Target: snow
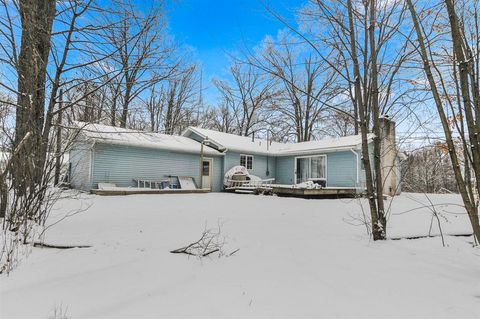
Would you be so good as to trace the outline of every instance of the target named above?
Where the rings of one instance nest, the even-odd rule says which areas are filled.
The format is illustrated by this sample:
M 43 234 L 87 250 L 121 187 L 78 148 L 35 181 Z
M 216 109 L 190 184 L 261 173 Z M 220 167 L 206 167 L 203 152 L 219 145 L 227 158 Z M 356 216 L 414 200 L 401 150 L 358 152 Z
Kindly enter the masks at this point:
M 10 152 L 4 152 L 0 151 L 0 165 L 6 165 L 7 161 L 11 156 Z M 67 153 L 65 153 L 61 155 L 62 166 L 63 165 L 68 165 L 69 161 L 69 154 Z M 52 159 L 55 154 L 51 153 L 50 153 L 48 153 L 51 157 Z
M 230 151 L 255 153 L 258 154 L 275 154 L 275 151 L 286 144 L 271 141 L 267 142 L 267 140 L 256 138 L 242 136 L 196 127 L 189 127 L 183 135 L 188 135 L 190 131 L 197 133 L 204 138 L 208 137 L 208 139 Z
M 89 124 L 81 122 L 76 122 L 75 126 L 82 129 L 81 134 L 88 139 L 93 141 L 114 144 L 161 149 L 184 152 L 195 153 L 200 153 L 201 145 L 199 142 L 187 137 L 189 132 L 195 132 L 201 136 L 206 137 L 214 143 L 226 149 L 231 151 L 280 156 L 309 154 L 315 152 L 357 148 L 361 145 L 361 136 L 357 135 L 313 141 L 298 143 L 281 143 L 255 138 L 241 136 L 195 127 L 189 127 L 183 136 L 170 135 L 133 130 L 115 127 L 99 124 Z M 204 144 L 204 153 L 207 155 L 224 155 L 224 154 Z M 368 135 L 369 140 L 373 138 L 373 134 Z
M 292 155 L 309 154 L 313 153 L 317 151 L 326 151 L 342 149 L 350 149 L 354 148 L 357 149 L 361 147 L 362 140 L 361 139 L 361 135 L 353 135 L 349 136 L 304 142 L 288 144 L 284 147 L 280 147 L 277 152 L 280 155 Z M 368 134 L 366 139 L 370 142 L 375 135 L 373 134 Z
M 3 169 L 6 164 L 9 157 L 10 157 L 10 153 L 8 152 L 6 152 L 0 151 L 0 169 Z
M 107 197 L 84 195 L 82 200 L 66 199 L 57 204 L 49 219 L 51 224 L 82 206 L 85 210 L 64 220 L 48 230 L 45 236 L 45 243 L 88 245 L 93 247 L 64 250 L 34 248 L 29 257 L 9 276 L 0 277 L 0 318 L 48 318 L 56 310 L 65 310 L 68 318 L 365 318 L 480 318 L 480 249 L 471 247 L 472 237 L 445 236 L 447 246 L 443 248 L 440 237 L 409 240 L 370 241 L 363 226 L 356 225 L 361 214 L 360 201 L 355 199 L 313 200 L 219 193 L 203 194 L 133 195 L 121 197 Z M 431 220 L 429 209 L 423 206 L 431 200 L 436 205 L 445 234 L 459 234 L 472 232 L 458 195 L 431 195 L 428 200 L 423 194 L 402 194 L 391 203 L 388 233 L 390 237 L 399 237 L 428 234 Z M 205 227 L 214 228 L 219 224 L 226 239 L 225 251 L 240 250 L 231 257 L 213 257 L 201 259 L 168 253 L 198 239 Z M 438 233 L 438 227 L 432 227 L 432 233 Z
M 321 152 L 343 149 L 359 148 L 361 145 L 361 135 L 352 135 L 350 136 L 296 143 L 280 143 L 270 141 L 270 145 L 266 146 L 269 142 L 263 139 L 235 135 L 197 127 L 189 127 L 184 134 L 187 137 L 190 132 L 194 132 L 205 138 L 205 137 L 217 144 L 231 151 L 255 153 L 269 155 L 295 155 L 310 154 L 313 152 Z M 370 141 L 374 136 L 374 134 L 368 134 L 367 138 Z
M 89 124 L 81 122 L 75 122 L 76 127 L 81 129 L 81 134 L 90 140 L 98 142 L 121 145 L 133 146 L 167 150 L 191 153 L 200 153 L 201 149 L 201 144 L 198 142 L 187 137 L 140 131 L 115 127 L 99 124 Z M 221 156 L 223 154 L 205 145 L 204 146 L 204 154 L 207 155 Z

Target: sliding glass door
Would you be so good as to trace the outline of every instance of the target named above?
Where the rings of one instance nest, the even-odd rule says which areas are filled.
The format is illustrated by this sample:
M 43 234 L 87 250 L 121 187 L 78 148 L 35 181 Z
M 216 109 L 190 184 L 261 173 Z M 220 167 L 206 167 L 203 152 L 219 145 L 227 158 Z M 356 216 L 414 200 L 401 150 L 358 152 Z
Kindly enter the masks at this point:
M 305 181 L 309 178 L 310 162 L 309 158 L 297 158 L 296 161 L 296 183 L 300 183 Z
M 305 182 L 309 180 L 322 179 L 326 179 L 326 158 L 325 154 L 320 156 L 300 157 L 296 157 L 296 183 L 300 183 Z

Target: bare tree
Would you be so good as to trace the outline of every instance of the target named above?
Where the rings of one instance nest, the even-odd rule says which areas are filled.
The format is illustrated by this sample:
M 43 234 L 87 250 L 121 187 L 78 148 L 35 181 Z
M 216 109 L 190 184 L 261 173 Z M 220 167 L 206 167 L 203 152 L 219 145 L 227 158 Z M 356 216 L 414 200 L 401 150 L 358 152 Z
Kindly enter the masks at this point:
M 226 115 L 225 111 L 234 116 L 235 121 L 235 133 L 246 137 L 255 131 L 255 126 L 262 121 L 261 114 L 272 101 L 275 95 L 273 81 L 261 73 L 253 66 L 249 64 L 245 65 L 239 62 L 234 62 L 230 69 L 230 74 L 233 79 L 233 83 L 219 80 L 214 80 L 214 84 L 220 92 L 222 99 L 220 103 L 225 107 L 220 114 Z
M 451 168 L 451 162 L 448 153 L 448 146 L 444 143 L 437 142 L 436 144 L 416 149 L 410 152 L 407 160 L 403 161 L 402 166 L 402 191 L 409 192 L 420 193 L 424 192 L 429 193 L 457 192 L 457 187 L 454 174 Z
M 424 74 L 426 78 L 443 128 L 455 178 L 477 242 L 480 242 L 480 230 L 478 210 L 480 184 L 480 145 L 478 137 L 480 130 L 480 83 L 479 79 L 480 65 L 479 46 L 480 48 L 480 30 L 478 22 L 479 5 L 477 2 L 444 0 L 434 7 L 423 7 L 411 0 L 407 0 L 408 6 L 417 36 L 416 47 L 422 62 Z M 461 147 L 456 146 L 454 134 L 460 138 Z M 451 113 L 450 118 L 447 112 Z
M 402 67 L 412 54 L 408 49 L 409 30 L 403 26 L 406 9 L 403 1 L 369 1 L 355 2 L 351 0 L 327 1 L 312 0 L 301 13 L 302 30 L 293 26 L 267 6 L 267 9 L 304 43 L 314 51 L 317 59 L 322 61 L 338 75 L 338 83 L 343 83 L 343 90 L 336 88 L 339 95 L 350 96 L 352 111 L 346 109 L 341 101 L 325 104 L 328 108 L 356 119 L 355 132 L 360 132 L 362 139 L 362 159 L 366 177 L 366 189 L 371 215 L 372 233 L 374 240 L 386 239 L 386 215 L 383 194 L 384 177 L 389 172 L 384 172 L 382 166 L 382 151 L 380 120 L 384 114 L 392 113 L 395 109 L 405 107 L 409 84 L 400 75 Z M 374 132 L 373 143 L 373 158 L 370 158 L 369 135 Z M 300 91 L 306 92 L 293 81 L 286 79 Z M 394 93 L 392 91 L 394 87 L 399 90 Z
M 18 94 L 17 102 L 14 147 L 19 149 L 17 155 L 13 160 L 12 172 L 17 189 L 25 194 L 28 188 L 34 185 L 27 185 L 29 180 L 34 181 L 27 177 L 28 172 L 33 170 L 36 164 L 40 164 L 42 144 L 43 128 L 45 116 L 45 93 L 48 59 L 50 53 L 51 43 L 52 26 L 56 11 L 56 1 L 43 1 L 21 0 L 19 4 L 19 12 L 22 26 L 21 47 L 17 65 L 18 78 L 17 90 Z M 26 141 L 28 146 L 17 148 L 29 131 L 32 137 Z M 34 162 L 24 160 L 30 157 Z M 34 179 L 38 181 L 39 175 Z
M 149 127 L 152 132 L 161 132 L 167 134 L 180 134 L 187 126 L 191 125 L 193 121 L 192 114 L 197 101 L 197 87 L 198 81 L 196 73 L 196 65 L 191 65 L 182 70 L 178 70 L 175 75 L 157 85 L 151 87 L 143 101 L 149 124 Z
M 168 81 L 168 87 L 166 90 L 165 112 L 163 125 L 165 134 L 181 133 L 188 125 L 188 106 L 196 102 L 195 98 L 197 93 L 196 87 L 197 81 L 195 76 L 196 66 L 191 66 L 172 79 Z
M 280 82 L 279 91 L 284 92 L 270 110 L 289 120 L 297 142 L 309 141 L 315 137 L 314 132 L 318 127 L 328 105 L 336 95 L 332 84 L 336 81 L 336 73 L 329 70 L 328 66 L 323 60 L 317 60 L 311 52 L 305 53 L 291 45 L 299 40 L 293 36 L 281 35 L 277 45 L 269 38 L 264 43 L 264 48 L 260 55 L 265 64 L 263 68 L 268 69 L 270 74 Z
M 325 119 L 321 124 L 319 130 L 322 136 L 338 137 L 349 136 L 355 134 L 355 120 L 351 117 L 345 114 L 330 110 L 326 111 Z
M 15 124 L 6 121 L 7 128 L 2 128 L 11 142 L 6 170 L 2 170 L 0 181 L 2 188 L 0 203 L 2 210 L 2 239 L 10 239 L 11 246 L 2 246 L 0 257 L 2 266 L 6 256 L 6 265 L 11 264 L 10 254 L 15 250 L 15 243 L 26 243 L 30 237 L 33 228 L 44 223 L 52 204 L 61 194 L 57 189 L 50 187 L 55 183 L 54 178 L 62 173 L 58 171 L 59 163 L 69 145 L 69 139 L 62 140 L 63 133 L 59 130 L 52 130 L 56 126 L 61 127 L 61 114 L 82 100 L 89 97 L 106 83 L 98 83 L 75 100 L 70 100 L 59 103 L 60 92 L 74 90 L 86 82 L 77 79 L 78 73 L 92 65 L 100 64 L 109 54 L 108 48 L 102 46 L 101 31 L 105 25 L 100 24 L 94 17 L 103 15 L 104 11 L 95 6 L 93 1 L 70 0 L 61 2 L 51 1 L 1 1 L 2 9 L 8 13 L 0 25 L 2 39 L 7 39 L 7 45 L 1 47 L 2 65 L 7 67 L 17 82 L 2 78 L 0 84 L 2 88 L 16 95 L 17 102 L 7 102 L 15 108 Z M 87 82 L 94 82 L 95 78 L 89 77 Z M 20 48 L 15 46 L 20 42 Z M 87 16 L 87 12 L 93 15 Z
M 118 6 L 122 8 L 118 14 L 119 26 L 110 30 L 109 41 L 116 49 L 117 53 L 114 57 L 112 64 L 119 65 L 122 71 L 120 93 L 118 91 L 118 86 L 114 88 L 114 106 L 112 110 L 112 124 L 115 124 L 116 104 L 119 94 L 123 103 L 119 123 L 120 127 L 126 127 L 130 103 L 144 91 L 153 85 L 167 78 L 175 71 L 176 67 L 168 61 L 171 56 L 172 48 L 168 43 L 165 31 L 165 20 L 161 4 L 149 9 L 144 17 L 130 1 L 124 2 L 118 0 Z

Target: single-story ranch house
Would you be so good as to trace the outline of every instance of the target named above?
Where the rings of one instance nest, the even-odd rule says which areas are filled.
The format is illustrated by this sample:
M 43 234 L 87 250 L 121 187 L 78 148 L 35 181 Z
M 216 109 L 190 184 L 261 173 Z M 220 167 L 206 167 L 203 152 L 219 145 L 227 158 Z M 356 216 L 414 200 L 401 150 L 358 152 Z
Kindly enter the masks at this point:
M 245 137 L 191 126 L 180 136 L 143 132 L 96 124 L 75 123 L 81 128 L 70 151 L 70 180 L 72 187 L 84 190 L 97 189 L 99 183 L 111 183 L 119 187 L 136 187 L 139 180 L 161 181 L 170 176 L 191 176 L 196 184 L 215 192 L 223 191 L 223 181 L 225 173 L 235 166 L 241 165 L 247 168 L 249 173 L 264 179 L 273 179 L 275 184 L 293 185 L 314 179 L 322 179 L 326 181 L 326 187 L 348 187 L 363 190 L 365 186 L 365 176 L 361 161 L 361 139 L 359 135 L 297 143 L 281 143 L 250 137 Z M 386 118 L 382 122 L 382 163 L 385 179 L 385 194 L 399 193 L 399 179 L 398 160 L 395 144 L 395 123 Z M 375 135 L 369 135 L 370 143 Z

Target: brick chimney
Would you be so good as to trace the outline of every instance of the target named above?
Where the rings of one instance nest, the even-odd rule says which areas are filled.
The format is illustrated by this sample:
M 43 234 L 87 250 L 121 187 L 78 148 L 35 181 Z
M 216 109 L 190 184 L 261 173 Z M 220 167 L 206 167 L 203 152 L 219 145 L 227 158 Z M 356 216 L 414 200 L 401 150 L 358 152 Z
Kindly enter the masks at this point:
M 395 130 L 397 125 L 388 116 L 384 116 L 379 119 L 380 137 L 381 138 L 380 145 L 380 157 L 382 171 L 383 183 L 383 193 L 387 195 L 393 196 L 397 194 L 398 184 L 400 177 L 398 175 L 397 158 L 396 135 Z

